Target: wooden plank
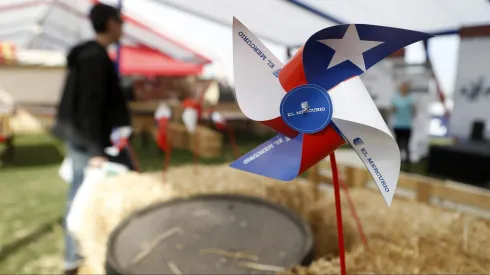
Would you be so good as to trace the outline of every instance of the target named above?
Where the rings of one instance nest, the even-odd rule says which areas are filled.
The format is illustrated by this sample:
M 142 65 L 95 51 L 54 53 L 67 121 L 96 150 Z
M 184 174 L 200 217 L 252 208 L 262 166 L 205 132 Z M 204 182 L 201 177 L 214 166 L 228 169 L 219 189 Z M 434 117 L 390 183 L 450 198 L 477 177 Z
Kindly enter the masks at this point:
M 411 174 L 407 173 L 401 172 L 399 177 L 399 181 L 398 182 L 397 187 L 399 187 L 411 190 L 416 192 L 418 187 L 418 181 Z
M 477 207 L 486 210 L 490 210 L 490 191 L 486 189 L 470 186 L 464 184 L 452 182 L 446 182 L 446 183 L 433 186 L 433 192 L 434 196 L 457 203 Z
M 455 182 L 447 181 L 447 182 L 424 176 L 409 173 L 401 172 L 399 178 L 398 187 L 404 188 L 414 192 L 417 201 L 430 204 L 430 199 L 434 197 L 455 203 L 479 208 L 490 211 L 490 190 Z M 367 170 L 347 165 L 342 165 L 342 173 L 339 166 L 339 174 L 349 186 L 360 187 L 366 188 L 366 182 L 371 178 Z M 332 183 L 330 164 L 328 158 L 315 165 L 312 169 L 309 179 L 316 183 Z
M 365 187 L 367 182 L 368 181 L 370 176 L 369 172 L 365 169 L 351 166 L 346 166 L 345 169 L 346 180 L 346 184 L 349 186 L 356 187 Z
M 430 203 L 430 198 L 432 197 L 433 185 L 432 183 L 423 181 L 419 181 L 417 182 L 416 191 L 416 200 L 420 202 L 426 203 Z

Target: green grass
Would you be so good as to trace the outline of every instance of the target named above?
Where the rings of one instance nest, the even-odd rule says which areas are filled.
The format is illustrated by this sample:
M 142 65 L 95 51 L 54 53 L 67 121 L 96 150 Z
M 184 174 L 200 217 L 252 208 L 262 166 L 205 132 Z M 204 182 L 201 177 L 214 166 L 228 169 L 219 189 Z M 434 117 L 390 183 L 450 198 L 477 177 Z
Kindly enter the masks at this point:
M 41 268 L 37 270 L 31 265 L 46 255 L 59 254 L 61 247 L 61 230 L 58 220 L 62 216 L 67 186 L 56 174 L 63 156 L 63 150 L 59 143 L 55 142 L 46 135 L 16 136 L 15 159 L 11 166 L 0 168 L 0 272 L 4 274 L 42 272 Z

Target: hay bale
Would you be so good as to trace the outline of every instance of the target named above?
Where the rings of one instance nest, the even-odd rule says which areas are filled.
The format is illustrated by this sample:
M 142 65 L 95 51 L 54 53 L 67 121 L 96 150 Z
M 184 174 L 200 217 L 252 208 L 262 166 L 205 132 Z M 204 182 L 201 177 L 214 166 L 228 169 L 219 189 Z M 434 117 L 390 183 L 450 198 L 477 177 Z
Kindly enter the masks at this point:
M 85 257 L 85 266 L 82 270 L 83 274 L 103 274 L 106 249 L 106 245 L 109 235 L 119 222 L 134 212 L 148 206 L 174 198 L 179 198 L 202 194 L 241 194 L 264 198 L 282 205 L 292 210 L 313 224 L 313 232 L 317 240 L 321 240 L 316 247 L 316 253 L 321 256 L 336 255 L 337 247 L 334 211 L 325 211 L 332 203 L 324 197 L 314 201 L 315 195 L 310 185 L 299 179 L 288 183 L 270 180 L 266 178 L 232 169 L 225 165 L 220 166 L 201 166 L 195 176 L 193 166 L 184 166 L 170 169 L 167 175 L 169 183 L 163 183 L 161 173 L 139 174 L 135 173 L 109 178 L 99 184 L 87 205 L 86 215 L 83 219 L 86 226 L 84 232 L 77 236 L 81 245 L 81 252 Z M 357 236 L 350 222 L 346 220 L 346 243 L 349 247 L 357 242 Z
M 175 148 L 184 149 L 188 149 L 189 147 L 189 134 L 186 128 L 183 124 L 171 122 L 168 126 L 168 130 L 171 144 Z
M 220 132 L 216 131 L 204 126 L 198 125 L 195 132 L 190 135 L 190 142 L 189 147 L 192 152 L 197 154 L 203 158 L 216 158 L 221 156 L 223 144 L 223 136 Z
M 193 166 L 184 166 L 171 169 L 167 175 L 169 182 L 163 184 L 160 173 L 142 174 L 131 173 L 124 176 L 110 178 L 99 184 L 96 191 L 87 206 L 89 214 L 84 218 L 86 229 L 79 237 L 82 251 L 86 258 L 83 274 L 103 274 L 107 239 L 111 231 L 125 218 L 132 213 L 147 206 L 174 198 L 185 197 L 199 194 L 222 193 L 249 195 L 264 198 L 287 207 L 301 216 L 310 223 L 315 237 L 317 258 L 311 266 L 294 268 L 287 274 L 328 274 L 339 273 L 339 265 L 335 216 L 335 207 L 333 195 L 325 193 L 317 199 L 311 186 L 301 179 L 285 183 L 243 172 L 223 166 L 201 166 L 195 176 Z M 490 241 L 487 237 L 490 233 L 490 222 L 477 217 L 435 207 L 404 199 L 396 198 L 389 209 L 378 192 L 365 189 L 353 189 L 351 193 L 373 253 L 365 251 L 352 224 L 353 219 L 350 215 L 347 204 L 343 204 L 344 224 L 347 254 L 346 256 L 348 273 L 410 273 L 414 274 L 427 273 L 486 273 L 490 268 Z
M 490 241 L 487 237 L 490 233 L 490 222 L 477 217 L 419 203 L 412 200 L 396 198 L 389 209 L 377 191 L 365 189 L 356 189 L 351 192 L 373 253 L 366 252 L 360 244 L 346 254 L 347 272 L 351 274 L 361 273 L 382 274 L 454 274 L 487 273 L 490 269 Z M 321 259 L 315 262 L 309 267 L 300 267 L 293 270 L 291 274 L 322 274 L 339 273 L 339 258 L 329 260 Z M 348 206 L 343 204 L 343 210 Z

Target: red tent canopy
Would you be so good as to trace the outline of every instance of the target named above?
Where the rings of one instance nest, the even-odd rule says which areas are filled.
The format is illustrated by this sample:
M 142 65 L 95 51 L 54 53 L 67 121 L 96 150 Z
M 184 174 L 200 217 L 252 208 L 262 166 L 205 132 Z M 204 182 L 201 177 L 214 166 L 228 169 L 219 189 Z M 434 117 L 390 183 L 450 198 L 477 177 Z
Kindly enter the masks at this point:
M 199 64 L 189 63 L 174 59 L 156 50 L 143 46 L 133 46 L 123 45 L 121 48 L 121 62 L 120 66 L 121 74 L 126 75 L 164 76 L 178 76 L 195 75 L 201 73 L 203 66 Z M 115 50 L 110 52 L 111 59 L 115 59 L 116 54 Z

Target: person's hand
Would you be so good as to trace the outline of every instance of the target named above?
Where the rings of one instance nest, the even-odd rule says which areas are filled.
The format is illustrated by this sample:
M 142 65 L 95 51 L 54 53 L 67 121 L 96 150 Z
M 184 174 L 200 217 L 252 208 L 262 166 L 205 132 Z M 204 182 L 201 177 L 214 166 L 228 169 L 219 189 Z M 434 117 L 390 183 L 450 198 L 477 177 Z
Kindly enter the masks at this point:
M 105 161 L 106 163 L 107 159 L 108 158 L 101 156 L 97 156 L 93 157 L 89 160 L 88 165 L 91 167 L 97 168 L 101 168 Z

